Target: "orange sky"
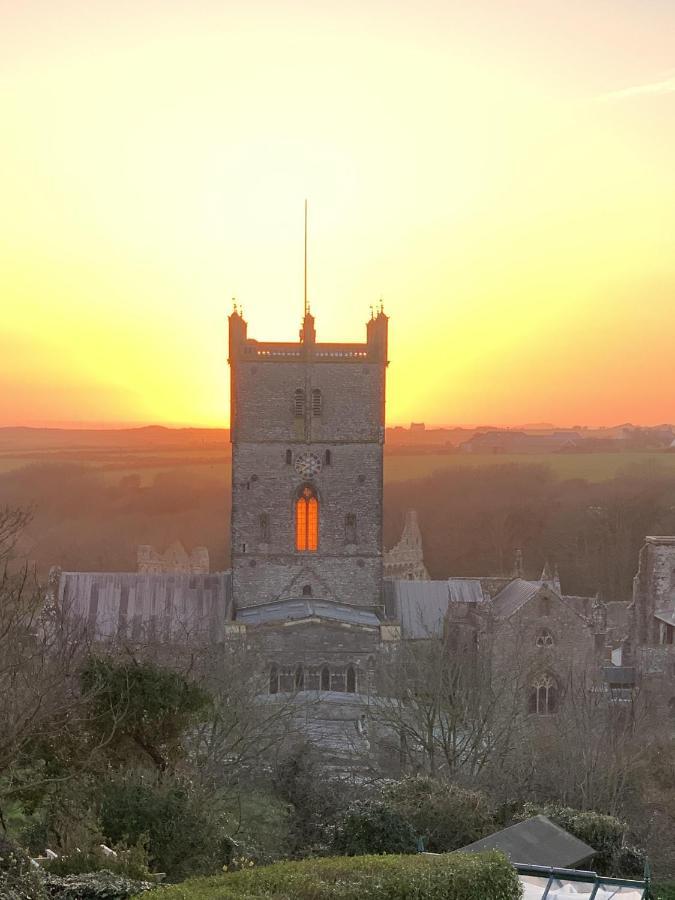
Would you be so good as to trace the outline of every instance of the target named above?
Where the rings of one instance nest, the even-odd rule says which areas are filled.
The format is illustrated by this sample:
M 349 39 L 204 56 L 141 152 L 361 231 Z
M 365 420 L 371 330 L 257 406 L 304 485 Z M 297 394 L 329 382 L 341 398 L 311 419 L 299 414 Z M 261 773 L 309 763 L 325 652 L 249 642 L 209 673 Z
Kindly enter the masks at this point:
M 310 296 L 320 340 L 363 340 L 369 305 L 382 295 L 391 320 L 389 421 L 594 424 L 675 420 L 675 4 L 670 0 L 501 0 L 325 3 L 188 0 L 0 0 L 0 198 L 0 425 L 106 422 L 227 425 L 226 315 L 236 294 L 255 338 L 279 341 L 296 337 L 302 306 L 302 203 L 310 201 Z

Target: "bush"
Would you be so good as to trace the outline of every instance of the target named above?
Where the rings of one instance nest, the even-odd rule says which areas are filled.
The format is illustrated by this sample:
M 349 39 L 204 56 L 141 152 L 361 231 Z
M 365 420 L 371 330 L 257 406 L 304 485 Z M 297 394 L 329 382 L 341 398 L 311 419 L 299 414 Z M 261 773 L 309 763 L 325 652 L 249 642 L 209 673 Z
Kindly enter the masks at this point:
M 53 900 L 126 900 L 143 892 L 151 889 L 153 885 L 147 882 L 133 880 L 125 876 L 104 870 L 93 873 L 73 875 L 64 877 L 48 874 L 45 879 L 45 885 L 47 892 L 47 896 Z
M 227 836 L 223 819 L 214 809 L 211 800 L 195 789 L 187 779 L 164 776 L 161 780 L 133 774 L 125 778 L 108 782 L 101 789 L 100 822 L 105 837 L 114 844 L 125 842 L 132 844 L 147 840 L 149 866 L 153 871 L 164 872 L 169 880 L 181 880 L 192 875 L 206 874 L 218 871 L 229 861 L 233 845 Z
M 417 848 L 417 841 L 414 829 L 397 811 L 383 802 L 369 801 L 352 805 L 337 826 L 332 843 L 332 851 L 337 854 L 352 856 L 367 854 L 399 854 L 414 853 Z
M 197 879 L 155 892 L 157 900 L 255 900 L 272 896 L 277 900 L 519 900 L 522 891 L 517 874 L 501 853 L 492 852 L 481 854 L 345 857 L 306 860 L 299 862 L 286 862 L 205 879 Z
M 442 852 L 459 849 L 498 830 L 493 812 L 486 798 L 482 793 L 463 789 L 451 783 L 421 776 L 406 778 L 385 789 L 384 794 L 385 800 L 413 825 L 418 835 L 423 836 L 427 851 Z
M 0 834 L 0 899 L 5 900 L 42 900 L 45 896 L 44 889 L 40 875 L 33 866 L 27 854 L 13 842 Z
M 118 875 L 122 875 L 134 880 L 142 881 L 147 879 L 150 874 L 147 863 L 147 851 L 142 840 L 138 844 L 130 848 L 119 846 L 114 847 L 117 856 L 109 856 L 99 847 L 95 847 L 88 851 L 77 851 L 43 862 L 42 867 L 52 875 L 63 876 L 97 872 L 106 870 Z
M 521 820 L 540 814 L 547 817 L 567 831 L 596 850 L 593 860 L 593 868 L 603 875 L 618 877 L 642 877 L 646 856 L 640 849 L 624 847 L 628 825 L 615 817 L 591 811 L 583 811 L 557 805 L 539 806 L 525 804 L 516 819 Z

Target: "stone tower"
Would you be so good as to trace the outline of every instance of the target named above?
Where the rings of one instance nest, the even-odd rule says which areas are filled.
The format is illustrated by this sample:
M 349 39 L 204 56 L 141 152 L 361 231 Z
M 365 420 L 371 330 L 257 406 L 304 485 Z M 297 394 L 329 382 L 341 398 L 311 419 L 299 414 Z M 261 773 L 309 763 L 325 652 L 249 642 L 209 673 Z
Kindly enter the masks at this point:
M 232 508 L 231 535 L 234 612 L 300 600 L 315 600 L 376 611 L 383 605 L 383 553 L 382 538 L 383 456 L 388 319 L 382 310 L 367 323 L 365 344 L 317 343 L 313 316 L 306 313 L 297 343 L 259 342 L 247 336 L 247 324 L 236 310 L 229 316 L 229 358 L 231 373 Z

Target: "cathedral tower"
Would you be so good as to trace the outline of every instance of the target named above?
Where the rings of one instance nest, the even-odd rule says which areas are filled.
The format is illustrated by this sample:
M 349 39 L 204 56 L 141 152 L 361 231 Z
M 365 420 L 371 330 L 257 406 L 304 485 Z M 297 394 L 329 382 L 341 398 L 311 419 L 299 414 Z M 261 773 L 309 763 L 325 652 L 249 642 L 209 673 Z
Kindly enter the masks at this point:
M 232 508 L 231 537 L 233 596 L 236 610 L 300 600 L 323 601 L 328 610 L 333 604 L 377 610 L 382 606 L 383 547 L 382 540 L 383 458 L 388 319 L 382 310 L 367 323 L 366 343 L 317 343 L 313 316 L 307 311 L 297 343 L 262 343 L 248 337 L 246 322 L 236 310 L 229 317 L 229 358 L 231 373 Z

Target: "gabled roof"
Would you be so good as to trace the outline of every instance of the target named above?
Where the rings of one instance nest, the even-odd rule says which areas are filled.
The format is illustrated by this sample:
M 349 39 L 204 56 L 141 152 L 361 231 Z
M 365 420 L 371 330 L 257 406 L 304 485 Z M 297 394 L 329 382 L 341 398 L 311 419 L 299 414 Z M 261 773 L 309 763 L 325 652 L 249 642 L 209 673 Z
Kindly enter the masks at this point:
M 655 618 L 664 623 L 675 627 L 675 606 L 668 608 L 660 609 L 655 612 Z
M 443 632 L 443 626 L 450 605 L 460 603 L 474 604 L 483 602 L 485 598 L 481 582 L 479 578 L 452 578 L 445 581 L 417 580 L 398 579 L 385 582 L 385 606 L 388 618 L 400 620 L 403 638 L 423 639 L 441 636 Z
M 379 628 L 380 620 L 373 610 L 327 600 L 308 598 L 275 601 L 250 607 L 241 607 L 236 612 L 236 621 L 252 625 L 258 625 L 296 622 L 311 619 L 322 619 L 350 625 Z
M 496 617 L 500 619 L 507 619 L 537 595 L 543 586 L 541 582 L 533 582 L 518 578 L 513 580 L 494 597 L 491 607 Z
M 590 859 L 597 852 L 591 847 L 570 834 L 543 815 L 539 815 L 518 823 L 462 848 L 462 852 L 479 852 L 492 849 L 500 850 L 514 863 L 546 866 L 560 868 L 573 868 Z

